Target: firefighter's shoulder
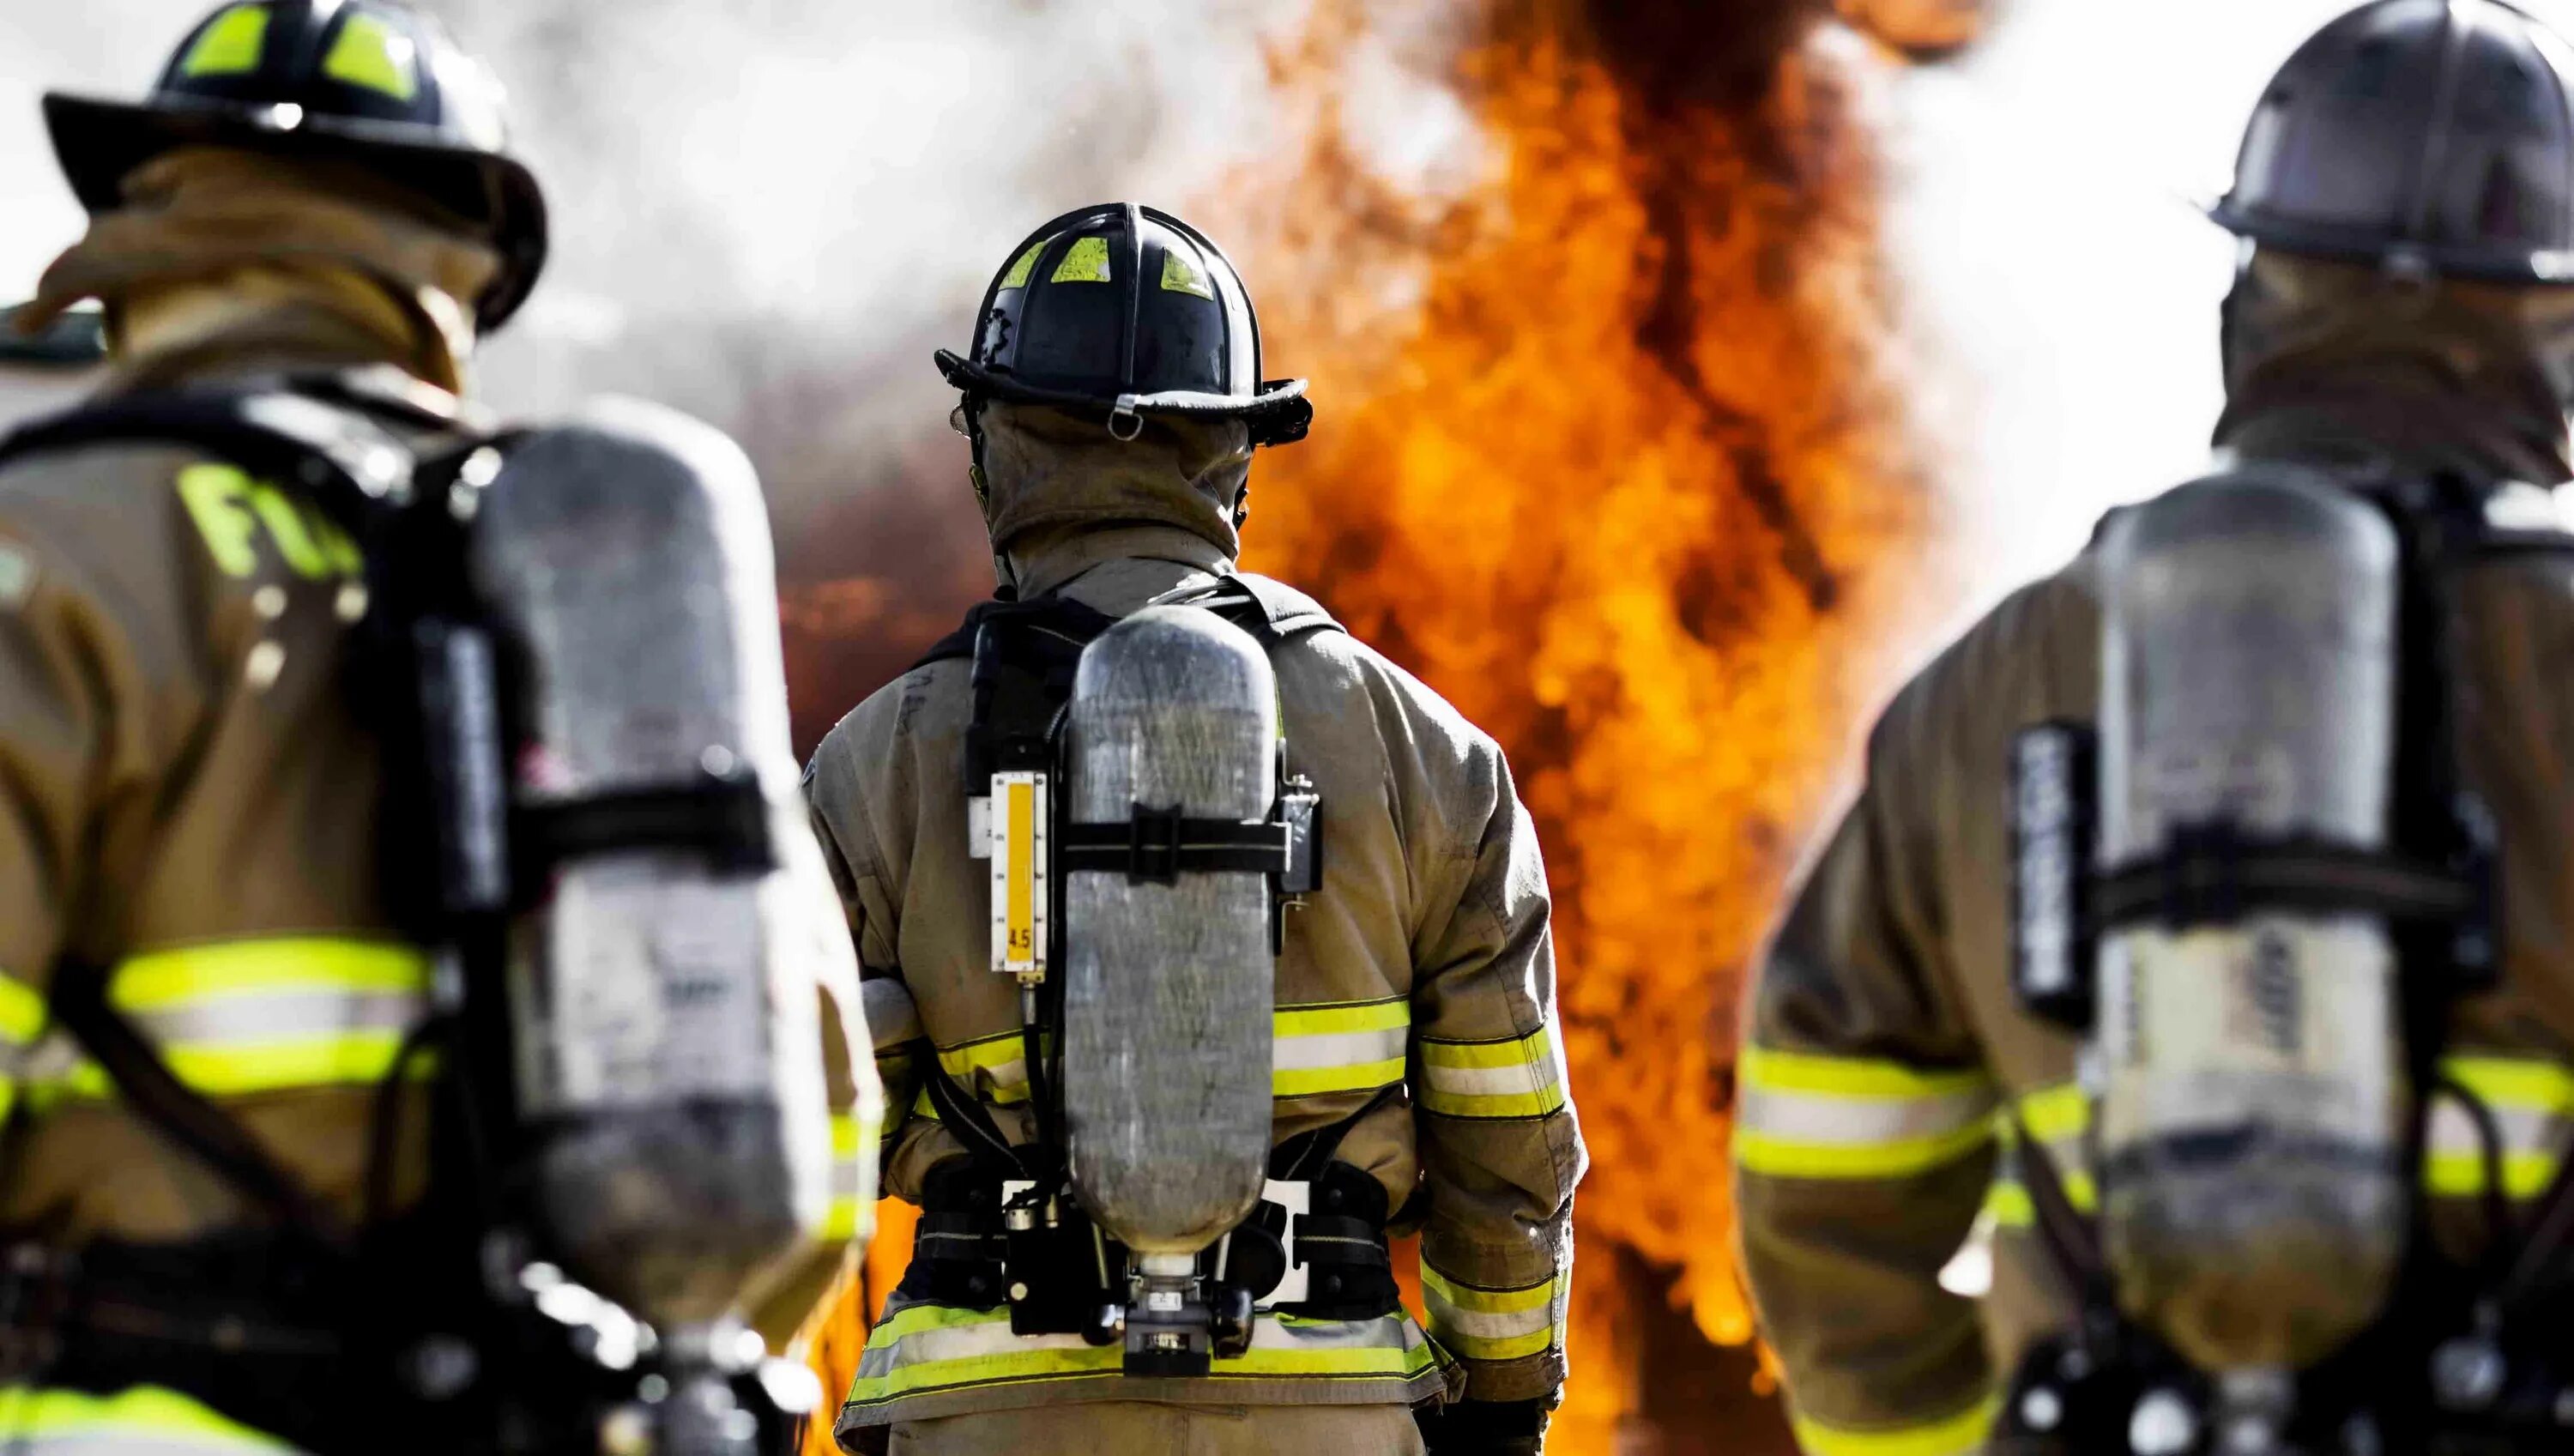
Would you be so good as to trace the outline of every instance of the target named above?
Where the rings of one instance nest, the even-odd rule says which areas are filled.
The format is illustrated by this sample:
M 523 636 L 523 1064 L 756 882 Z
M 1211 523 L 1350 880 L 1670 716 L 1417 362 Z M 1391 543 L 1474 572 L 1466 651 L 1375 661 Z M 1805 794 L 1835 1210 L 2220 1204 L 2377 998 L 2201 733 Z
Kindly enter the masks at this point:
M 2088 718 L 2095 691 L 2096 610 L 2087 553 L 2062 569 L 2017 589 L 1951 642 L 1907 682 L 1878 719 L 1868 743 L 1872 773 L 1899 766 L 1917 770 L 1962 770 L 1966 764 L 1943 761 L 1959 754 L 1979 754 L 1993 737 L 2027 723 L 2058 717 Z
M 1474 771 L 1478 779 L 1496 778 L 1504 754 L 1497 741 L 1438 691 L 1385 654 L 1345 631 L 1302 633 L 1278 645 L 1271 653 L 1288 717 L 1291 743 L 1301 738 L 1319 747 L 1356 731 L 1371 734 L 1385 755 L 1419 760 L 1425 767 L 1445 762 Z
M 75 445 L 35 447 L 0 455 L 0 537 L 43 557 L 86 558 L 108 555 L 142 569 L 175 569 L 177 555 L 197 533 L 178 530 L 187 524 L 180 483 L 193 470 L 216 465 L 203 451 L 167 443 L 135 440 L 96 440 Z

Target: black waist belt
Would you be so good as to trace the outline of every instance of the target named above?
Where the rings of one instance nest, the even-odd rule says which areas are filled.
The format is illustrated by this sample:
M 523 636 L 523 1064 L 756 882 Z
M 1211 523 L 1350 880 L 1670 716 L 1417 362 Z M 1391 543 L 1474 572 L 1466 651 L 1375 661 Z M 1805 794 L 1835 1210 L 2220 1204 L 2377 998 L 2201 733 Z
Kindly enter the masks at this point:
M 1228 1278 L 1284 1258 L 1284 1279 L 1270 1283 L 1270 1290 L 1290 1290 L 1301 1281 L 1303 1297 L 1273 1302 L 1254 1289 L 1262 1308 L 1297 1317 L 1336 1320 L 1378 1319 L 1401 1307 L 1385 1232 L 1388 1196 L 1373 1174 L 1334 1160 L 1307 1184 L 1304 1212 L 1265 1200 L 1227 1241 L 1199 1256 L 1210 1275 L 1226 1260 Z M 1008 1242 L 1001 1219 L 1001 1183 L 961 1157 L 940 1162 L 926 1177 L 912 1258 L 901 1285 L 904 1298 L 975 1308 L 991 1308 L 1004 1301 Z M 1089 1287 L 1125 1268 L 1126 1252 L 1115 1241 L 1083 1230 L 1062 1240 L 1063 1277 Z
M 30 1242 L 0 1247 L 0 1384 L 60 1388 L 108 1396 L 142 1384 L 174 1390 L 239 1423 L 318 1455 L 583 1450 L 596 1441 L 599 1372 L 573 1358 L 568 1345 L 482 1314 L 474 1275 L 425 1267 L 413 1243 L 408 1257 L 339 1261 L 272 1234 L 242 1233 L 162 1246 L 98 1241 L 67 1251 Z

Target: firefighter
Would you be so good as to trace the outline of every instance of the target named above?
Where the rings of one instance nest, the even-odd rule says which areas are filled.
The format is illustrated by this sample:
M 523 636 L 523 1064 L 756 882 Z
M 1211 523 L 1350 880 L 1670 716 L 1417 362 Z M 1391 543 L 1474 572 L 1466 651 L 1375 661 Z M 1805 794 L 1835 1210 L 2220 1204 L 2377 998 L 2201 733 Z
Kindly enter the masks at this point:
M 2556 1448 L 2565 1382 L 2523 1337 L 2535 1312 L 2563 1316 L 2495 1267 L 2560 1272 L 2565 1254 L 2538 1214 L 2574 1128 L 2574 909 L 2564 797 L 2574 700 L 2557 660 L 2574 627 L 2574 560 L 2548 491 L 2574 476 L 2574 52 L 2530 16 L 2493 0 L 2375 0 L 2322 28 L 2261 99 L 2218 221 L 2246 244 L 2221 329 L 2226 398 L 2210 477 L 2111 517 L 2072 564 L 2010 597 L 1904 689 L 1869 738 L 1863 790 L 1805 880 L 1749 995 L 1735 1154 L 1746 1266 L 1806 1450 L 1816 1456 L 1933 1456 L 1974 1451 L 2386 1451 Z M 1972 1229 L 1989 1241 L 1989 1287 L 1941 1276 Z
M 1549 895 L 1536 840 L 1500 749 L 1428 689 L 1347 634 L 1307 597 L 1236 568 L 1253 450 L 1303 438 L 1310 416 L 1302 381 L 1263 382 L 1257 324 L 1239 275 L 1210 241 L 1175 216 L 1112 204 L 1063 215 L 1016 250 L 986 296 L 970 358 L 942 352 L 1001 586 L 961 633 L 843 719 L 807 766 L 808 795 L 860 949 L 865 1001 L 894 1121 L 884 1146 L 887 1188 L 925 1210 L 908 1272 L 872 1332 L 837 1430 L 851 1451 L 1004 1452 L 1419 1450 L 1454 1452 L 1536 1452 L 1563 1380 L 1572 1193 L 1585 1164 L 1554 1021 Z M 1052 1031 L 1026 1024 L 1010 976 L 997 974 L 986 865 L 978 861 L 980 766 L 958 766 L 1018 734 L 1041 737 L 1073 681 L 1071 649 L 1037 672 L 1021 705 L 987 664 L 996 631 L 1014 621 L 1074 646 L 1147 605 L 1201 604 L 1251 633 L 1274 666 L 1288 780 L 1308 779 L 1320 797 L 1323 884 L 1285 914 L 1268 1060 L 1244 1067 L 1271 1095 L 1271 1178 L 1302 1180 L 1316 1242 L 1297 1245 L 1305 1297 L 1262 1304 L 1248 1350 L 1195 1378 L 1139 1375 L 1105 1328 L 1090 1342 L 1031 1313 L 1052 1286 L 1075 1317 L 1105 1301 L 1114 1320 L 1129 1290 L 1078 1234 L 1060 1260 L 1017 1257 L 1004 1231 L 1005 1179 L 1057 1177 L 1046 1103 L 1066 1072 L 1046 1065 Z M 1428 1336 L 1403 1313 L 1383 1249 L 1387 1231 L 1420 1227 Z
M 600 1417 L 572 1384 L 637 1360 L 637 1330 L 526 1250 L 448 1188 L 451 1088 L 462 1078 L 456 1006 L 488 1003 L 496 962 L 438 960 L 412 927 L 436 876 L 426 828 L 386 807 L 432 785 L 386 781 L 422 728 L 392 671 L 394 587 L 447 603 L 466 587 L 436 535 L 378 540 L 371 529 L 417 464 L 464 451 L 459 482 L 430 504 L 436 518 L 463 517 L 499 469 L 491 418 L 462 398 L 476 344 L 519 312 L 548 256 L 546 207 L 534 175 L 505 151 L 497 87 L 431 20 L 387 0 L 237 0 L 192 29 L 141 105 L 48 96 L 45 109 L 63 168 L 92 219 L 18 320 L 33 335 L 88 299 L 104 304 L 109 361 L 95 400 L 0 442 L 0 1446 L 22 1453 L 573 1449 L 596 1443 Z M 830 1239 L 768 1285 L 751 1313 L 773 1346 L 784 1343 L 869 1207 L 858 1120 L 869 1069 L 841 1055 L 832 1078 L 844 1177 Z M 865 1039 L 826 1017 L 826 1051 Z M 778 798 L 800 833 L 788 758 Z M 812 1168 L 826 1164 L 818 1097 Z

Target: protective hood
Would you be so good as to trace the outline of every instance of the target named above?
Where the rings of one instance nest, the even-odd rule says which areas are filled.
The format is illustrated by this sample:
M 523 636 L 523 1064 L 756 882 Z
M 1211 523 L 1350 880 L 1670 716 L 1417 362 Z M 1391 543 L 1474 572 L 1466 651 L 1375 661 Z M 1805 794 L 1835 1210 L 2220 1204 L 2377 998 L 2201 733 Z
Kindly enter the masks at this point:
M 1115 439 L 1102 425 L 1049 407 L 993 402 L 984 403 L 978 414 L 986 523 L 995 553 L 1007 553 L 1035 536 L 1147 525 L 1177 528 L 1235 558 L 1241 549 L 1234 519 L 1247 485 L 1252 450 L 1249 428 L 1240 420 L 1201 420 L 1151 416 L 1134 440 Z
M 2229 404 L 2215 436 L 2219 446 L 2258 453 L 2311 455 L 2324 437 L 2337 437 L 2341 449 L 2487 482 L 2513 480 L 2548 486 L 2574 477 L 2574 446 L 2569 446 L 2567 412 L 2574 399 L 2574 288 L 2502 286 L 2392 278 L 2380 268 L 2261 249 L 2245 265 L 2223 309 L 2223 355 Z
M 322 312 L 371 343 L 370 353 L 444 389 L 457 390 L 477 336 L 471 305 L 501 267 L 494 249 L 469 235 L 437 225 L 392 188 L 349 164 L 290 160 L 218 148 L 176 151 L 143 166 L 127 180 L 125 206 L 93 217 L 88 233 L 49 267 L 35 301 L 19 313 L 20 329 L 42 328 L 84 298 L 107 303 L 112 321 L 130 307 L 152 308 L 176 295 L 232 295 L 230 315 Z M 175 348 L 203 343 L 210 332 L 238 332 L 252 321 L 232 316 L 212 325 L 184 327 Z

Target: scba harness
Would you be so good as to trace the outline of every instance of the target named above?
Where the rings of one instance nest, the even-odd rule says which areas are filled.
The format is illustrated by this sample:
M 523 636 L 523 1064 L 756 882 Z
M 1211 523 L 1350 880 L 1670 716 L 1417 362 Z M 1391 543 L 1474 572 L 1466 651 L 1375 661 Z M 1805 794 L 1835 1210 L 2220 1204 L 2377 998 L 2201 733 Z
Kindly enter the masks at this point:
M 1017 971 L 1023 984 L 1021 1042 L 1034 1116 L 1034 1140 L 1012 1144 L 985 1108 L 924 1050 L 929 1102 L 969 1151 L 929 1171 L 915 1251 L 897 1298 L 986 1310 L 1005 1303 L 1017 1336 L 1077 1334 L 1096 1347 L 1125 1343 L 1128 1376 L 1205 1377 L 1214 1358 L 1238 1356 L 1251 1346 L 1256 1310 L 1324 1320 L 1374 1320 L 1400 1308 L 1384 1231 L 1393 1211 L 1375 1177 L 1334 1157 L 1345 1134 L 1400 1092 L 1387 1086 L 1349 1117 L 1280 1142 L 1270 1153 L 1267 1184 L 1255 1212 L 1198 1257 L 1192 1289 L 1148 1287 L 1131 1255 L 1082 1210 L 1068 1179 L 1061 1071 L 1063 984 L 1044 967 L 1062 963 L 1059 914 L 996 938 L 996 967 Z M 1015 849 L 997 823 L 1009 811 L 995 796 L 1063 781 L 1065 716 L 1081 655 L 1116 619 L 1059 596 L 985 604 L 922 662 L 970 661 L 973 710 L 963 749 L 971 838 L 1005 876 Z M 1285 917 L 1321 885 L 1320 800 L 1307 780 L 1286 774 L 1281 744 L 1278 800 L 1266 818 L 1238 821 L 1183 817 L 1179 807 L 1135 804 L 1124 823 L 1077 824 L 1042 796 L 1044 861 L 1022 867 L 1049 887 L 1036 903 L 1060 904 L 1062 875 L 1082 871 L 1122 874 L 1135 883 L 1167 883 L 1200 871 L 1250 871 L 1270 876 L 1272 953 L 1283 943 Z M 1165 605 L 1203 607 L 1248 632 L 1266 649 L 1338 625 L 1311 600 L 1259 577 L 1233 576 Z
M 174 1245 L 56 1244 L 23 1230 L 0 1260 L 0 1383 L 104 1394 L 157 1385 L 310 1451 L 535 1452 L 593 1449 L 621 1422 L 672 1438 L 672 1449 L 784 1452 L 800 1419 L 775 1371 L 750 1350 L 715 1352 L 733 1397 L 701 1441 L 649 1410 L 673 1391 L 653 1329 L 567 1278 L 545 1247 L 521 1168 L 504 945 L 509 922 L 562 862 L 607 845 L 684 850 L 721 863 L 757 867 L 773 856 L 755 787 L 715 777 L 693 790 L 594 797 L 537 811 L 512 808 L 505 758 L 514 727 L 512 643 L 471 589 L 465 557 L 482 492 L 523 437 L 482 433 L 380 372 L 291 376 L 238 388 L 139 394 L 36 423 L 0 443 L 0 464 L 42 452 L 159 444 L 196 450 L 293 494 L 358 546 L 366 608 L 348 653 L 347 697 L 384 748 L 383 865 L 390 917 L 434 965 L 428 1018 L 411 1027 L 374 1093 L 364 1216 L 352 1224 L 319 1204 L 220 1103 L 184 1079 L 111 997 L 102 967 L 61 964 L 51 979 L 48 1017 L 103 1069 L 123 1107 L 235 1189 L 263 1223 Z M 426 1104 L 431 1173 L 421 1202 L 398 1211 L 393 1183 L 408 1118 Z
M 2491 525 L 2482 498 L 2464 483 L 2442 479 L 2375 493 L 2399 543 L 2395 743 L 2390 848 L 2375 851 L 2307 836 L 2261 838 L 2224 819 L 2174 826 L 2160 855 L 2097 867 L 2095 737 L 2090 724 L 2048 723 L 2023 730 L 2012 745 L 2014 984 L 2029 1014 L 2089 1037 L 2099 1010 L 2094 951 L 2104 937 L 2130 926 L 2171 930 L 2232 926 L 2260 912 L 2364 915 L 2391 927 L 2403 1067 L 2417 1093 L 2409 1132 L 2395 1155 L 2412 1210 L 2410 1240 L 2377 1321 L 2318 1365 L 2297 1371 L 2202 1371 L 2120 1309 L 2116 1271 L 2096 1226 L 2041 1139 L 2019 1127 L 2010 1150 L 2033 1209 L 2035 1232 L 2077 1304 L 2073 1326 L 2027 1351 L 2003 1403 L 1992 1448 L 2005 1456 L 2537 1456 L 2574 1440 L 2574 1272 L 2563 1255 L 2574 1228 L 2574 1167 L 2558 1174 L 2522 1219 L 2514 1216 L 2503 1172 L 2505 1142 L 2494 1110 L 2442 1067 L 2453 1011 L 2462 999 L 2495 988 L 2502 970 L 2499 853 L 2492 815 L 2463 783 L 2455 737 L 2452 580 L 2467 565 L 2518 555 L 2574 560 L 2574 535 Z M 2449 1257 L 2432 1238 L 2426 1161 L 2431 1109 L 2446 1100 L 2468 1117 L 2482 1147 L 2486 1255 L 2470 1266 Z M 2131 1171 L 2114 1158 L 2098 1170 L 2103 1190 Z M 2212 1143 L 2171 1153 L 2220 1159 L 2235 1154 Z

